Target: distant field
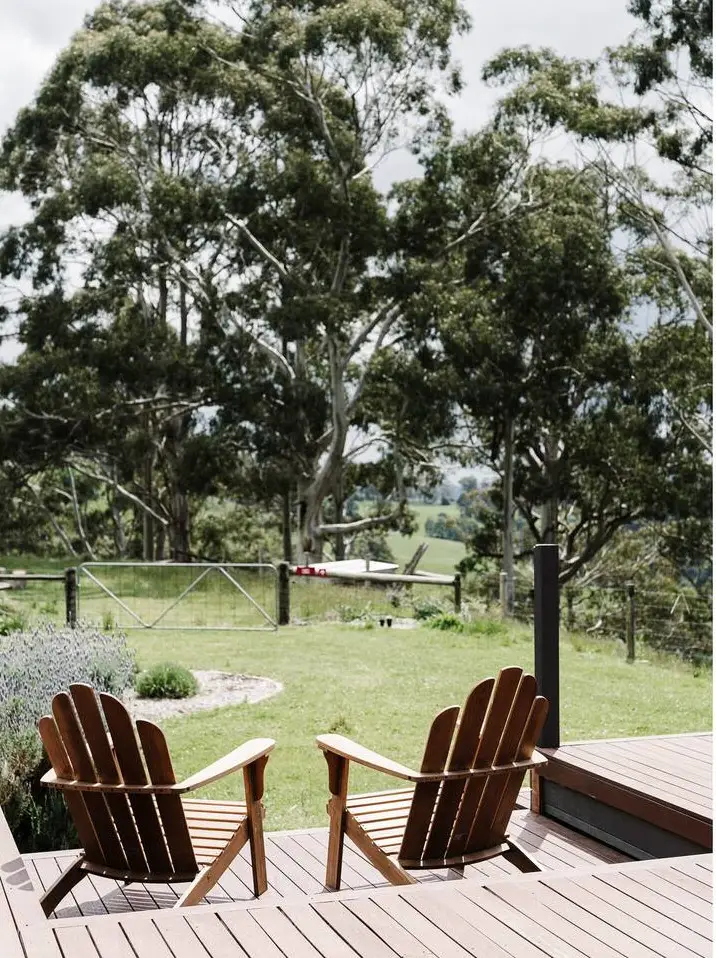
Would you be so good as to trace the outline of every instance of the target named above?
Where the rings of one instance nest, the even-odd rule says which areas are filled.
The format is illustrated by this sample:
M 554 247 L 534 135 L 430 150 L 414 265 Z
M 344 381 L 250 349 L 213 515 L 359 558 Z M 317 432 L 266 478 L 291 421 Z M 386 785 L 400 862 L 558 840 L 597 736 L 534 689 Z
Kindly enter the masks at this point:
M 408 537 L 395 533 L 389 533 L 388 542 L 397 562 L 402 567 L 413 555 L 422 541 L 428 543 L 428 549 L 420 563 L 420 569 L 442 574 L 451 574 L 456 571 L 455 567 L 465 555 L 464 544 L 454 541 L 429 537 L 425 534 L 425 523 L 427 519 L 436 518 L 440 512 L 455 517 L 460 513 L 455 503 L 447 506 L 409 503 L 409 507 L 417 516 L 419 527 L 417 532 L 412 536 Z

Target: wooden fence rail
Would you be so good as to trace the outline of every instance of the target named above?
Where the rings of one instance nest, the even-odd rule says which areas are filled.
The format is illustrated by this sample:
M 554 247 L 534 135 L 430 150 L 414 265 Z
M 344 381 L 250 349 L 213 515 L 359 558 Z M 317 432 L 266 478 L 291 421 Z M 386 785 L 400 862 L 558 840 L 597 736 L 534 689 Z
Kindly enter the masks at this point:
M 0 583 L 5 582 L 18 585 L 28 582 L 37 581 L 55 581 L 64 583 L 65 605 L 65 617 L 67 625 L 74 626 L 77 620 L 77 571 L 75 567 L 65 568 L 64 573 L 30 573 L 22 572 L 8 573 L 4 572 L 0 573 Z

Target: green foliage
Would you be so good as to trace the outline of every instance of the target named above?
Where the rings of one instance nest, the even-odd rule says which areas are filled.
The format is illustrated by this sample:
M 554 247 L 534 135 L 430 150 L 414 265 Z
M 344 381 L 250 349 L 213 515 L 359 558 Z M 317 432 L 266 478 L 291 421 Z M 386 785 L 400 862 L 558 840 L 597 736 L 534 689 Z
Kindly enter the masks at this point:
M 379 529 L 357 534 L 352 540 L 350 547 L 350 558 L 356 558 L 371 559 L 376 561 L 393 562 L 394 556 L 387 539 L 387 532 Z
M 199 689 L 197 680 L 193 673 L 184 667 L 174 662 L 162 662 L 139 674 L 136 680 L 135 686 L 137 694 L 140 698 L 157 699 L 177 699 L 186 698 L 197 694 Z
M 0 636 L 24 630 L 27 626 L 27 620 L 25 615 L 18 609 L 7 603 L 0 601 Z
M 413 614 L 416 620 L 421 621 L 429 620 L 444 614 L 444 610 L 442 605 L 430 599 L 422 599 L 414 602 L 413 607 Z
M 16 632 L 0 637 L 0 805 L 21 851 L 42 851 L 76 846 L 77 840 L 60 794 L 40 786 L 40 779 L 48 767 L 36 728 L 39 718 L 50 712 L 52 695 L 75 682 L 85 682 L 99 690 L 121 695 L 133 681 L 134 653 L 127 647 L 125 637 L 117 632 L 109 637 L 83 624 L 71 629 L 44 625 L 25 632 Z
M 260 508 L 227 501 L 222 503 L 211 498 L 199 510 L 192 529 L 193 548 L 196 555 L 206 561 L 229 562 L 267 562 L 280 554 L 280 541 L 278 523 L 275 516 Z
M 427 627 L 442 631 L 461 632 L 465 631 L 465 624 L 459 616 L 452 613 L 444 612 L 431 617 L 427 621 Z

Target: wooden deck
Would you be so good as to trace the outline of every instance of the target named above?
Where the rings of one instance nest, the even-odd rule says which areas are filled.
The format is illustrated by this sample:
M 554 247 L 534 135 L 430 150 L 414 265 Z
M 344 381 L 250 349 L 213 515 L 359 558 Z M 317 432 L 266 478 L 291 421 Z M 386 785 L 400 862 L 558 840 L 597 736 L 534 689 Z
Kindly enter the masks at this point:
M 28 958 L 187 958 L 423 958 L 656 958 L 707 958 L 711 953 L 712 868 L 710 855 L 659 862 L 636 862 L 483 883 L 474 880 L 446 881 L 407 887 L 343 892 L 300 899 L 230 904 L 49 923 L 27 937 Z
M 347 841 L 341 893 L 327 892 L 323 883 L 327 848 L 327 828 L 265 834 L 270 890 L 258 900 L 252 896 L 248 851 L 244 851 L 201 906 L 172 910 L 183 885 L 122 885 L 98 877 L 84 878 L 48 921 L 41 912 L 39 897 L 75 855 L 72 851 L 20 856 L 0 814 L 0 958 L 276 958 L 470 958 L 582 958 L 706 958 L 711 955 L 712 863 L 709 854 L 678 854 L 674 848 L 711 848 L 711 735 L 701 734 L 569 744 L 550 752 L 551 761 L 533 796 L 523 792 L 509 831 L 539 862 L 544 872 L 525 876 L 501 858 L 468 867 L 464 879 L 451 872 L 415 872 L 419 885 L 394 888 Z M 528 809 L 530 798 L 547 812 L 547 817 Z
M 260 900 L 296 899 L 324 893 L 328 829 L 266 833 L 267 871 L 270 889 Z M 625 856 L 569 829 L 559 823 L 546 821 L 525 808 L 514 812 L 509 834 L 524 845 L 547 871 L 558 871 L 624 861 Z M 171 907 L 186 886 L 179 884 L 122 886 L 114 880 L 87 876 L 60 905 L 53 917 L 59 919 L 103 915 Z M 248 846 L 206 900 L 212 904 L 253 901 Z M 350 891 L 365 891 L 390 887 L 378 871 L 347 841 L 345 852 L 342 889 Z M 24 856 L 30 879 L 41 894 L 77 854 L 67 851 Z M 516 868 L 500 858 L 468 867 L 465 873 L 469 878 L 482 881 L 521 875 Z M 413 873 L 425 884 L 441 884 L 456 876 L 445 870 L 437 872 L 427 871 Z
M 712 733 L 691 734 L 570 743 L 555 749 L 543 749 L 551 761 L 540 773 L 538 794 L 534 807 L 546 815 L 587 833 L 635 858 L 645 858 L 695 854 L 712 850 L 713 811 L 712 806 Z

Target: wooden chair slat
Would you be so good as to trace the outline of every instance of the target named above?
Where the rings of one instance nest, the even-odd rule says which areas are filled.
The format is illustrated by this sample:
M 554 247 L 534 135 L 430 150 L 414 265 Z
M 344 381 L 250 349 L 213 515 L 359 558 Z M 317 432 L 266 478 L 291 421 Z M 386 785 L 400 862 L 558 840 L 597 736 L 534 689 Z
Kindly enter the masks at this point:
M 175 869 L 181 872 L 187 872 L 198 868 L 180 796 L 176 795 L 157 795 L 156 799 L 170 855 Z M 151 782 L 155 784 L 175 784 L 176 780 L 164 734 L 159 728 L 150 722 L 139 720 L 136 724 Z
M 53 713 L 59 733 L 74 771 L 73 778 L 90 783 L 97 783 L 97 776 L 69 695 L 62 691 L 54 697 L 52 705 Z M 126 869 L 128 865 L 122 845 L 117 835 L 112 817 L 101 793 L 83 792 L 83 796 L 85 805 L 93 825 L 95 833 L 103 851 L 104 862 L 108 867 Z
M 104 854 L 93 827 L 92 822 L 81 792 L 64 791 L 63 796 L 80 840 L 88 858 L 99 864 L 105 864 Z M 58 777 L 69 779 L 73 778 L 73 770 L 54 718 L 49 715 L 40 719 L 38 727 L 41 738 L 51 764 Z
M 110 694 L 102 693 L 100 699 L 106 722 L 113 742 L 115 758 L 123 780 L 125 784 L 146 785 L 148 781 L 138 744 L 133 722 L 122 702 Z M 158 813 L 152 796 L 131 795 L 130 802 L 148 866 L 152 872 L 167 873 L 172 872 L 172 865 L 163 835 Z
M 497 678 L 483 727 L 475 757 L 474 767 L 483 768 L 492 765 L 523 673 L 519 667 L 501 669 Z M 485 786 L 485 779 L 475 778 L 467 782 L 451 836 L 447 846 L 446 857 L 450 858 L 463 854 L 470 832 Z
M 421 857 L 427 834 L 441 783 L 437 782 L 421 782 L 416 785 L 399 857 L 414 859 Z M 454 731 L 460 711 L 459 706 L 452 706 L 440 712 L 433 721 L 428 737 L 421 766 L 421 772 L 438 772 L 443 770 L 450 751 Z
M 522 782 L 522 773 L 512 773 L 506 783 L 501 802 L 495 812 L 486 841 L 489 844 L 501 841 L 505 834 Z M 541 733 L 548 713 L 549 705 L 548 700 L 542 696 L 537 696 L 533 702 L 530 714 L 524 729 L 523 735 L 516 752 L 516 761 L 522 761 L 530 759 L 533 754 Z
M 446 768 L 450 771 L 464 770 L 473 767 L 480 739 L 481 730 L 495 683 L 492 677 L 477 684 L 469 694 L 462 710 L 453 746 Z M 465 781 L 445 781 L 443 785 L 436 805 L 434 817 L 425 847 L 424 854 L 425 858 L 445 858 L 448 843 L 455 821 L 456 816 L 465 787 Z
M 97 780 L 103 784 L 122 784 L 122 778 L 118 769 L 106 731 L 96 694 L 93 688 L 87 685 L 78 683 L 70 685 L 70 694 L 95 767 Z M 138 872 L 147 871 L 147 864 L 127 796 L 115 793 L 105 795 L 106 802 L 113 819 L 116 830 L 130 868 Z
M 62 791 L 85 851 L 65 869 L 39 902 L 47 916 L 87 873 L 125 882 L 182 882 L 189 886 L 174 904 L 175 908 L 197 903 L 213 888 L 247 841 L 251 843 L 251 865 L 255 895 L 261 895 L 267 888 L 263 825 L 264 770 L 274 743 L 270 738 L 249 741 L 174 788 L 176 780 L 163 732 L 149 722 L 138 722 L 136 729 L 123 703 L 109 694 L 98 696 L 90 686 L 78 683 L 53 697 L 52 714 L 39 721 L 39 731 L 54 769 L 43 778 L 43 784 Z M 187 801 L 191 832 L 180 794 L 242 769 L 246 802 Z M 125 788 L 138 788 L 139 794 L 125 792 Z
M 515 761 L 534 702 L 536 693 L 536 681 L 533 675 L 522 675 L 495 757 L 495 764 L 499 765 Z M 486 781 L 480 803 L 473 821 L 467 841 L 466 850 L 467 854 L 485 847 L 490 829 L 501 803 L 510 774 L 498 774 L 492 776 Z
M 431 727 L 421 767 L 435 781 L 421 781 L 418 774 L 348 740 L 321 735 L 317 741 L 330 766 L 352 760 L 416 782 L 411 796 L 410 788 L 348 797 L 329 774 L 330 802 L 329 854 L 326 883 L 329 888 L 340 888 L 343 839 L 347 836 L 392 885 L 415 882 L 408 869 L 464 868 L 466 864 L 503 856 L 522 871 L 540 871 L 540 864 L 517 843 L 507 839 L 506 828 L 519 793 L 526 766 L 533 767 L 533 752 L 545 720 L 549 703 L 536 694 L 536 679 L 519 668 L 504 668 L 495 680 L 489 679 L 475 686 L 467 697 L 458 726 L 458 707 L 449 708 L 438 714 Z M 524 765 L 516 770 L 513 763 Z

